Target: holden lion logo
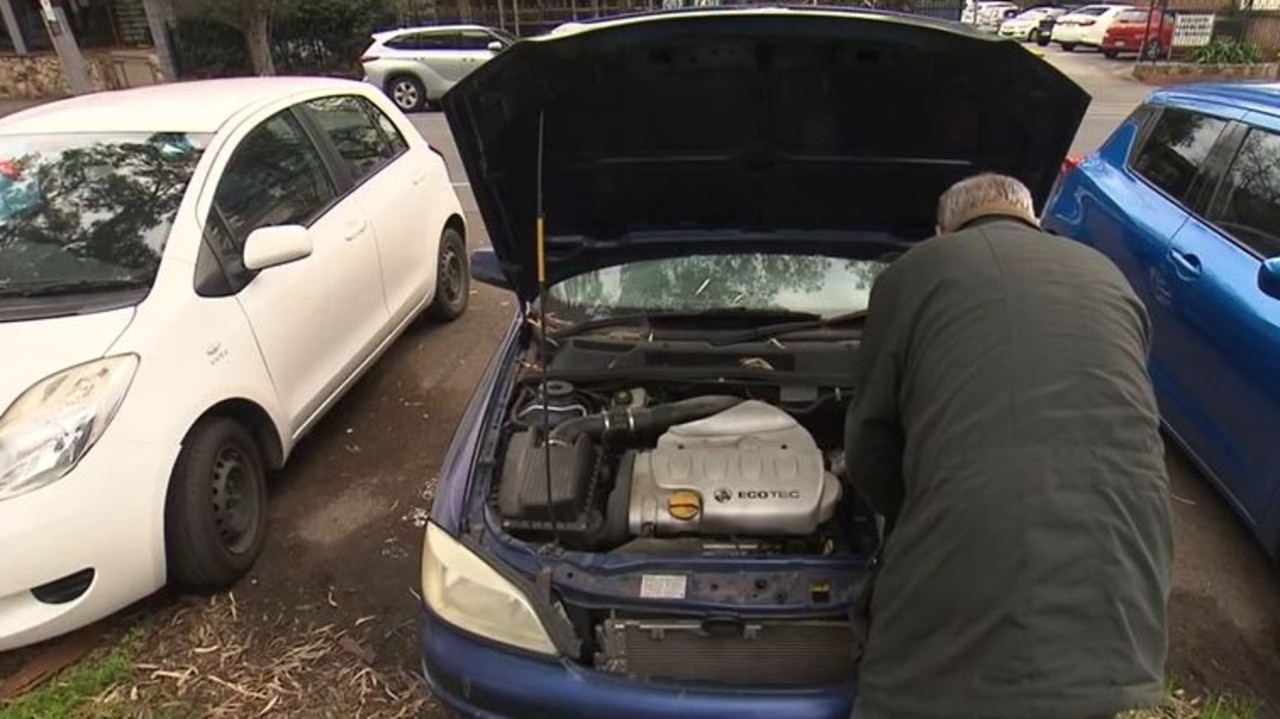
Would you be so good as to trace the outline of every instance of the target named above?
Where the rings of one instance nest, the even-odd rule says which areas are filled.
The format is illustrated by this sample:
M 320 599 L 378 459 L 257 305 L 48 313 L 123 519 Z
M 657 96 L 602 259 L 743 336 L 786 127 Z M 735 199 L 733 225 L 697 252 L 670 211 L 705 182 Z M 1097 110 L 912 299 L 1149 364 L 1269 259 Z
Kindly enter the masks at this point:
M 716 501 L 720 503 L 725 503 L 731 500 L 732 496 L 732 492 L 725 488 L 718 488 L 713 495 Z

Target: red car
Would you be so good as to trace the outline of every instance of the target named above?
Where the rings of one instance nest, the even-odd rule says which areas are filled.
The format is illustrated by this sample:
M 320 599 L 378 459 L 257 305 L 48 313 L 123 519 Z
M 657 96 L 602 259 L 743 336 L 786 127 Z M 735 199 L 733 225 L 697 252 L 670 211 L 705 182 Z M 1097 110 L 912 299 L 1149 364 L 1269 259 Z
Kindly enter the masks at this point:
M 1119 14 L 1105 33 L 1101 47 L 1101 51 L 1106 58 L 1114 58 L 1124 53 L 1138 54 L 1141 49 L 1143 57 L 1153 58 L 1163 55 L 1171 45 L 1174 28 L 1174 17 L 1170 14 L 1162 14 L 1161 10 L 1132 9 Z M 1150 14 L 1150 32 L 1146 31 Z M 1144 35 L 1147 41 L 1144 46 Z

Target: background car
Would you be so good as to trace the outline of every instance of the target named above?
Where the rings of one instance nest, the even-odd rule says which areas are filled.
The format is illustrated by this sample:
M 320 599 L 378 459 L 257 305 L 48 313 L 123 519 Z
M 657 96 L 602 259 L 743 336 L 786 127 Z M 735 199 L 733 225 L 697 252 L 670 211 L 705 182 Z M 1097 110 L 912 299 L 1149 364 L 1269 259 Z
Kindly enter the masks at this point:
M 183 83 L 84 96 L 41 106 L 0 120 L 0 172 L 9 182 L 0 219 L 0 584 L 0 651 L 52 637 L 94 621 L 172 582 L 196 590 L 226 587 L 249 569 L 262 547 L 266 528 L 267 472 L 283 465 L 298 442 L 422 312 L 447 320 L 461 315 L 468 300 L 463 214 L 442 160 L 380 92 L 362 83 L 330 79 L 254 78 Z
M 1089 5 L 1057 18 L 1050 39 L 1068 53 L 1078 46 L 1100 48 L 1106 30 L 1122 12 L 1133 8 L 1126 5 Z
M 414 112 L 426 106 L 432 106 L 455 84 L 514 42 L 515 38 L 502 30 L 476 25 L 448 25 L 444 26 L 405 28 L 374 34 L 372 43 L 360 59 L 365 75 L 364 80 L 385 91 L 403 112 Z
M 966 24 L 979 25 L 994 12 L 997 16 L 1004 10 L 1017 7 L 1014 3 L 1003 0 L 966 0 L 961 16 L 961 22 Z
M 1115 58 L 1122 54 L 1139 54 L 1145 58 L 1159 58 L 1171 47 L 1175 25 L 1173 13 L 1163 13 L 1160 9 L 1152 10 L 1136 8 L 1120 13 L 1105 32 L 1101 48 L 1102 54 L 1109 58 Z
M 1049 45 L 1053 29 L 1058 18 L 1075 11 L 1084 6 L 1079 4 L 1065 4 L 1058 6 L 1064 11 L 1060 13 L 1047 15 L 1041 18 L 1039 22 L 1039 27 L 1035 37 L 1035 42 L 1042 47 Z
M 1011 12 L 1018 13 L 1018 6 L 1011 2 L 980 2 L 978 6 L 975 23 L 978 28 L 993 33 L 997 31 L 1001 22 L 1005 19 L 1005 14 Z
M 1026 10 L 1015 16 L 1002 22 L 998 31 L 1001 36 L 1032 42 L 1038 40 L 1040 33 L 1041 23 L 1044 19 L 1058 16 L 1067 13 L 1066 8 L 1054 6 L 1037 6 Z
M 1280 556 L 1280 505 L 1275 501 L 1280 479 L 1280 446 L 1273 433 L 1280 424 L 1280 385 L 1274 379 L 1280 361 L 1280 86 L 1243 84 L 1232 86 L 1184 86 L 1156 91 L 1092 156 L 1068 164 L 1045 209 L 1044 227 L 1094 247 L 1112 259 L 1126 275 L 1150 312 L 1153 340 L 1150 368 L 1164 423 L 1170 435 L 1221 490 L 1272 556 Z

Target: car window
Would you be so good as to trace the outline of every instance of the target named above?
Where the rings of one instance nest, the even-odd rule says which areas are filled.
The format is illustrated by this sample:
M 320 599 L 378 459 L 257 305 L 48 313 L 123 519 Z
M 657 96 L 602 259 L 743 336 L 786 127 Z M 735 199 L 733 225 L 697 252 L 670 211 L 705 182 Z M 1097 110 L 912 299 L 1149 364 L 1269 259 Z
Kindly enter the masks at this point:
M 463 30 L 460 35 L 460 39 L 458 47 L 465 50 L 482 50 L 487 49 L 488 44 L 499 40 L 486 32 L 478 30 Z
M 307 102 L 306 107 L 326 134 L 345 162 L 351 174 L 353 181 L 358 182 L 372 174 L 386 162 L 398 156 L 406 148 L 403 138 L 397 131 L 394 136 L 399 141 L 399 145 L 394 144 L 391 138 L 375 118 L 383 114 L 366 99 L 349 95 L 323 98 Z
M 1223 120 L 1198 113 L 1170 108 L 1162 111 L 1146 140 L 1133 158 L 1132 168 L 1152 183 L 1179 201 L 1185 200 L 1196 176 L 1226 124 Z
M 217 186 L 214 202 L 218 222 L 211 222 L 216 232 L 221 231 L 219 254 L 225 258 L 239 259 L 246 239 L 253 230 L 267 226 L 294 224 L 310 224 L 336 196 L 334 186 L 320 154 L 292 113 L 286 110 L 270 118 L 249 133 L 236 148 Z
M 1280 256 L 1280 192 L 1280 135 L 1255 128 L 1248 133 L 1226 176 L 1210 219 L 1222 229 L 1263 256 L 1272 257 Z
M 1115 20 L 1119 23 L 1147 23 L 1148 11 L 1140 10 L 1128 10 L 1118 14 Z
M 395 49 L 414 50 L 453 49 L 455 45 L 454 39 L 455 35 L 451 33 L 439 32 L 421 32 L 402 35 L 387 41 L 386 45 Z
M 1110 8 L 1106 6 L 1095 6 L 1093 7 L 1087 7 L 1077 10 L 1072 14 L 1081 15 L 1100 16 L 1106 13 Z

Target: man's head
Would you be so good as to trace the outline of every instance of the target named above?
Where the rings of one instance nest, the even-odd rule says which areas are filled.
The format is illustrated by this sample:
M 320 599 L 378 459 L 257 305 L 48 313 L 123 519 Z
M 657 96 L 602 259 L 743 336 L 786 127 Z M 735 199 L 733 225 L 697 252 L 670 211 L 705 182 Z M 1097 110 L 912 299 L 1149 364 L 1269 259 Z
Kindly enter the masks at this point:
M 1011 177 L 990 173 L 984 173 L 963 180 L 953 185 L 943 193 L 939 200 L 937 222 L 937 234 L 945 234 L 955 232 L 971 221 L 985 216 L 1005 216 L 1017 218 L 1038 226 L 1031 193 L 1023 183 Z

